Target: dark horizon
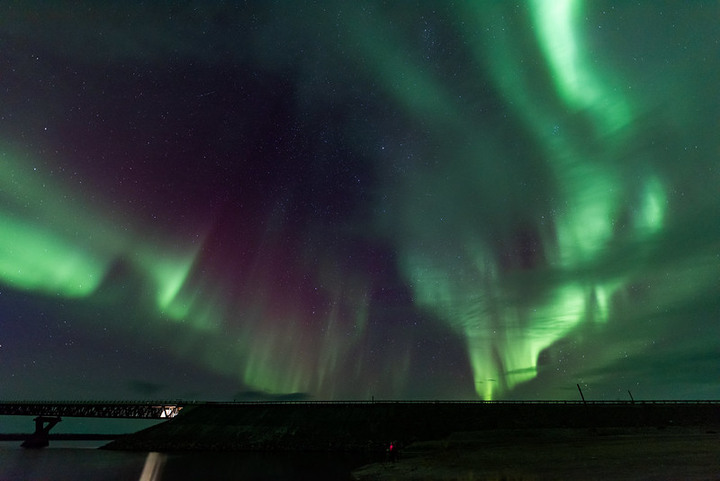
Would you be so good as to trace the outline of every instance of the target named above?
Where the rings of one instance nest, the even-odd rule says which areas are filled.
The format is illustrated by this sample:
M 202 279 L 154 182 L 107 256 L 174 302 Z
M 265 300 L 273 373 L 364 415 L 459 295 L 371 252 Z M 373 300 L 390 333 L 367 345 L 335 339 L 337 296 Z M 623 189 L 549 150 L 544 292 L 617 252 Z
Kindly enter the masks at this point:
M 49 432 L 49 440 L 74 440 L 115 439 L 119 436 L 139 431 L 170 420 L 170 418 L 146 419 L 115 417 L 76 416 L 65 412 L 50 411 L 38 409 L 31 414 L 10 414 L 7 404 L 15 404 L 22 407 L 30 404 L 69 405 L 102 404 L 111 403 L 123 406 L 134 403 L 127 401 L 73 401 L 69 402 L 55 401 L 33 401 L 10 403 L 3 400 L 0 404 L 0 441 L 23 441 L 34 431 L 33 417 L 41 415 L 59 416 L 62 420 Z M 606 408 L 626 406 L 657 409 L 675 407 L 682 408 L 713 406 L 720 406 L 720 400 L 628 400 L 611 401 L 583 400 L 497 400 L 493 401 L 477 400 L 398 400 L 306 401 L 291 400 L 277 401 L 202 401 L 184 402 L 176 400 L 173 405 L 185 407 L 219 407 L 324 406 L 399 406 L 404 405 L 409 408 L 416 406 L 459 406 L 468 405 L 544 407 L 566 406 L 570 408 L 581 406 L 588 408 Z M 138 401 L 138 404 L 150 405 L 165 404 L 167 400 Z

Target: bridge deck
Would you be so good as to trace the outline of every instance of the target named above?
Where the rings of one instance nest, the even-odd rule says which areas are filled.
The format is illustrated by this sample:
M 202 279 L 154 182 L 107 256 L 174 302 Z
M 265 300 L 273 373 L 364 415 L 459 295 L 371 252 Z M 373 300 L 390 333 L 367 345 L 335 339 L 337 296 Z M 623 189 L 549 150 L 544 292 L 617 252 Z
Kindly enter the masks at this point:
M 72 402 L 25 401 L 21 402 L 0 402 L 0 415 L 41 416 L 70 417 L 119 418 L 154 419 L 172 418 L 178 414 L 183 407 L 175 403 L 155 402 Z
M 329 405 L 400 404 L 412 405 L 423 404 L 462 404 L 485 405 L 586 405 L 594 406 L 611 405 L 647 404 L 660 405 L 680 405 L 705 404 L 720 405 L 720 401 L 700 400 L 677 401 L 669 400 L 635 401 L 482 401 L 475 400 L 459 401 L 446 401 L 442 400 L 428 401 L 372 400 L 374 401 L 259 401 L 237 402 L 195 402 L 173 401 L 88 401 L 71 402 L 67 401 L 30 401 L 0 402 L 0 415 L 40 416 L 116 418 L 163 419 L 175 417 L 183 407 L 194 405 L 225 405 L 229 406 L 258 405 Z

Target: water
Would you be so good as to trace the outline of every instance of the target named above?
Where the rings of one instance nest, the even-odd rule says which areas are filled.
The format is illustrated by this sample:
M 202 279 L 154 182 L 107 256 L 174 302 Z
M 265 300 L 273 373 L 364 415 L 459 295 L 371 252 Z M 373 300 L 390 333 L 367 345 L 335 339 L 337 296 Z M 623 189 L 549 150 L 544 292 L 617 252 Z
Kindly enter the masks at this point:
M 378 460 L 366 455 L 344 455 L 321 453 L 146 453 L 108 451 L 95 449 L 103 443 L 93 442 L 67 442 L 51 441 L 51 447 L 37 450 L 21 449 L 18 442 L 0 442 L 0 481 L 159 481 L 272 480 L 282 481 L 295 480 L 341 481 L 348 480 L 353 469 L 367 463 Z

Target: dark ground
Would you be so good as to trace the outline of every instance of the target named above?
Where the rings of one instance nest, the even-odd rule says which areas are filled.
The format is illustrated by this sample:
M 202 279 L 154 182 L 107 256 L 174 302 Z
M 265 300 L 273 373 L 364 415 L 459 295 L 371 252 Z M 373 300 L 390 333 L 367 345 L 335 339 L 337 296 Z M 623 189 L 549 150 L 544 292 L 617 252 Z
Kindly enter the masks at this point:
M 613 428 L 636 429 L 646 428 L 697 427 L 720 425 L 720 403 L 622 403 L 618 404 L 510 403 L 433 403 L 384 402 L 373 403 L 207 404 L 183 409 L 177 417 L 137 433 L 120 437 L 109 445 L 108 449 L 154 451 L 305 451 L 344 452 L 384 451 L 390 441 L 395 441 L 408 446 L 417 442 L 446 439 L 453 433 L 477 431 L 490 441 L 501 432 L 507 433 L 519 430 L 557 432 L 561 428 L 577 434 Z
M 407 446 L 397 462 L 383 462 L 362 467 L 353 473 L 354 479 L 362 481 L 417 480 L 504 480 L 508 481 L 577 480 L 720 480 L 720 437 L 717 428 L 695 427 L 571 429 L 537 429 L 460 432 L 438 441 L 420 442 Z

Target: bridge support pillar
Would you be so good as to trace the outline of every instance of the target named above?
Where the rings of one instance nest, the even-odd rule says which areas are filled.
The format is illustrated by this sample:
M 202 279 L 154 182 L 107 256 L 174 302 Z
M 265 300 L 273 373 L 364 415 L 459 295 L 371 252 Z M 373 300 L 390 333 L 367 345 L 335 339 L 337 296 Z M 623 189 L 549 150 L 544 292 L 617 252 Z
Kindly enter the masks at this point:
M 41 448 L 49 445 L 49 439 L 48 435 L 50 430 L 59 422 L 61 421 L 61 418 L 57 416 L 39 416 L 34 419 L 35 423 L 35 432 L 31 435 L 22 443 L 22 447 L 29 448 Z

